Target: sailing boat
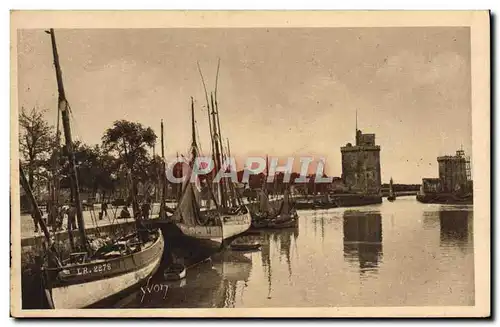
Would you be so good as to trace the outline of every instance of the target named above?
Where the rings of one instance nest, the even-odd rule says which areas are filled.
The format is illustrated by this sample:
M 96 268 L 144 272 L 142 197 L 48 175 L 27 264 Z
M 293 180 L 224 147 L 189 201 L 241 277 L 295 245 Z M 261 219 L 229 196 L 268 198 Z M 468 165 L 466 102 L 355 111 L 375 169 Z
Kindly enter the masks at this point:
M 296 227 L 298 224 L 298 215 L 296 210 L 293 204 L 290 200 L 289 188 L 288 187 L 284 189 L 283 199 L 278 216 L 272 221 L 268 225 L 269 227 L 274 228 L 285 228 Z
M 251 213 L 252 217 L 252 228 L 262 228 L 267 227 L 269 223 L 272 219 L 276 218 L 277 214 L 271 205 L 269 200 L 269 196 L 267 190 L 267 182 L 269 174 L 268 161 L 266 157 L 266 175 L 264 180 L 262 184 L 262 189 L 258 193 L 258 203 L 259 205 L 258 210 Z
M 195 161 L 199 154 L 199 150 L 196 140 L 196 132 L 194 112 L 194 101 L 191 97 L 192 137 L 190 167 L 179 203 L 172 217 L 168 229 L 168 237 L 173 247 L 180 248 L 188 252 L 183 258 L 193 264 L 203 260 L 220 250 L 224 245 L 228 245 L 232 240 L 250 227 L 251 219 L 250 214 L 246 206 L 241 203 L 237 205 L 236 193 L 229 183 L 212 183 L 207 179 L 204 184 L 197 178 L 192 182 L 192 171 Z M 212 138 L 216 147 L 215 160 L 216 172 L 221 163 L 221 145 L 217 139 Z M 201 190 L 202 186 L 207 190 L 211 198 L 207 207 L 201 207 Z M 214 136 L 219 128 L 214 124 Z M 215 190 L 208 184 L 214 184 Z M 214 190 L 218 193 L 217 199 Z
M 140 230 L 110 242 L 98 248 L 94 251 L 86 234 L 78 183 L 69 118 L 69 106 L 65 95 L 56 44 L 54 29 L 46 32 L 51 36 L 52 45 L 59 97 L 58 102 L 58 107 L 61 113 L 71 176 L 71 186 L 78 223 L 80 245 L 78 249 L 74 248 L 68 259 L 62 258 L 56 251 L 47 228 L 41 217 L 41 213 L 20 165 L 21 182 L 25 190 L 29 195 L 34 211 L 34 217 L 42 228 L 48 247 L 49 261 L 42 266 L 42 280 L 49 308 L 58 309 L 71 309 L 88 307 L 136 285 L 144 281 L 155 272 L 159 265 L 163 254 L 164 240 L 160 230 Z
M 389 188 L 389 192 L 388 201 L 392 201 L 391 202 L 396 200 L 396 196 L 393 190 L 393 180 L 391 176 Z
M 276 217 L 276 216 L 271 205 L 266 191 L 263 190 L 258 191 L 259 199 L 258 201 L 259 207 L 257 211 L 251 213 L 252 219 L 252 228 L 263 228 L 267 227 L 270 221 Z

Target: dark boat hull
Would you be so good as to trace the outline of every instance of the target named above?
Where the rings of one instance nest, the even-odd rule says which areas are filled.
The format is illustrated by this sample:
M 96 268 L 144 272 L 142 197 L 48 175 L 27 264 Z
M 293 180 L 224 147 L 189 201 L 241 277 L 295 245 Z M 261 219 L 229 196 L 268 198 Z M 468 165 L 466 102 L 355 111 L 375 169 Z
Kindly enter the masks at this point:
M 262 219 L 258 220 L 253 220 L 251 226 L 251 228 L 252 230 L 261 229 L 267 228 L 269 224 L 271 221 L 271 219 Z
M 313 209 L 315 208 L 315 204 L 312 202 L 296 202 L 295 204 L 295 208 L 300 210 L 304 210 Z
M 364 194 L 337 194 L 331 196 L 329 201 L 313 200 L 309 202 L 303 202 L 299 201 L 294 204 L 294 207 L 297 209 L 307 210 L 322 209 L 329 209 L 341 207 L 350 207 L 380 204 L 382 203 L 382 196 L 378 195 Z
M 161 263 L 164 249 L 164 239 L 162 233 L 158 231 L 157 236 L 152 245 L 137 252 L 121 257 L 94 262 L 66 266 L 61 269 L 46 269 L 44 275 L 46 296 L 50 307 L 56 309 L 73 309 L 89 307 L 134 287 L 143 282 L 156 272 Z
M 221 250 L 222 246 L 222 239 L 203 239 L 186 235 L 181 230 L 175 223 L 169 222 L 165 222 L 159 225 L 167 241 L 164 256 L 164 261 L 168 264 L 176 262 L 181 262 L 188 267 L 198 263 L 206 259 Z
M 442 194 L 439 193 L 435 194 L 418 194 L 416 197 L 417 200 L 422 203 L 435 204 L 473 204 L 473 195 L 461 196 L 456 195 L 452 194 Z
M 232 244 L 231 246 L 231 250 L 236 251 L 252 251 L 260 249 L 261 245 L 262 244 Z
M 298 220 L 296 219 L 288 219 L 290 220 L 280 221 L 275 221 L 270 224 L 269 223 L 269 228 L 274 229 L 290 228 L 297 227 L 298 225 Z

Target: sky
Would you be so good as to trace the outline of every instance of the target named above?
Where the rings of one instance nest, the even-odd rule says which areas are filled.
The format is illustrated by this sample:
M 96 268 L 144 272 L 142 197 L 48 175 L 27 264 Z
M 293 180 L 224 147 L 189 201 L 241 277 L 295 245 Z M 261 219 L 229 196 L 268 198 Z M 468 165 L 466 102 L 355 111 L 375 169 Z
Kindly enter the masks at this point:
M 218 98 L 222 135 L 230 139 L 231 154 L 241 159 L 251 155 L 290 156 L 297 157 L 303 155 L 326 159 L 326 173 L 330 176 L 341 176 L 341 146 L 354 141 L 357 109 L 358 128 L 364 132 L 376 134 L 376 142 L 381 148 L 382 181 L 387 183 L 391 176 L 395 183 L 420 183 L 423 177 L 438 177 L 437 155 L 454 154 L 462 145 L 467 154 L 472 155 L 470 32 L 468 27 L 373 27 L 368 28 L 247 28 L 107 29 L 64 29 L 55 31 L 66 94 L 72 109 L 74 138 L 89 144 L 100 143 L 105 130 L 116 120 L 126 119 L 152 127 L 159 137 L 161 118 L 165 124 L 165 142 L 167 156 L 175 156 L 176 152 L 187 153 L 190 143 L 190 96 L 195 98 L 195 113 L 202 151 L 209 153 L 209 135 L 204 91 L 197 66 L 199 62 L 209 89 L 214 90 L 217 64 L 219 58 Z M 20 107 L 45 109 L 48 121 L 55 126 L 57 114 L 57 89 L 49 34 L 41 30 L 20 30 L 18 36 L 18 102 Z

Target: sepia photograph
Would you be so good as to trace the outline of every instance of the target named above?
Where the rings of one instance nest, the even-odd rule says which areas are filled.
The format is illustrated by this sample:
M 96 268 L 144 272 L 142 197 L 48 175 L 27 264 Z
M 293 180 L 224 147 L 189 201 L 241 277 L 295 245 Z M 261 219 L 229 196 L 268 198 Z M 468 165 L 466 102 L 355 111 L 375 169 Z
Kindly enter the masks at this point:
M 18 317 L 489 317 L 490 313 L 490 19 L 488 11 L 284 12 L 120 11 L 11 11 L 11 316 Z

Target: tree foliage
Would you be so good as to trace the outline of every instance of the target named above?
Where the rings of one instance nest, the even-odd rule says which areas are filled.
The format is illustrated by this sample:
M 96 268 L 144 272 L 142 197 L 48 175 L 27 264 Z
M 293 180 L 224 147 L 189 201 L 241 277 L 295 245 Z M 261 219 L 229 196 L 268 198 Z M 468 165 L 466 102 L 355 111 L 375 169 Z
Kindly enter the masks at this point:
M 125 174 L 125 185 L 130 178 L 131 185 L 127 187 L 136 195 L 138 194 L 138 185 L 140 184 L 143 190 L 149 189 L 148 185 L 151 179 L 157 179 L 157 175 L 156 170 L 157 168 L 155 159 L 150 157 L 148 153 L 148 148 L 152 148 L 155 145 L 157 137 L 153 130 L 149 127 L 144 127 L 142 124 L 125 120 L 120 120 L 114 122 L 112 127 L 106 130 L 102 139 L 103 148 L 107 153 L 116 155 L 118 160 L 121 164 L 121 170 L 130 171 L 131 175 Z
M 151 148 L 155 145 L 157 137 L 153 130 L 149 127 L 145 127 L 141 124 L 124 120 L 118 120 L 120 121 L 115 121 L 112 127 L 106 130 L 102 139 L 104 149 L 109 153 L 117 153 L 120 158 L 127 168 L 131 170 L 134 173 L 138 173 L 141 169 L 141 165 L 149 161 L 147 147 Z
M 116 186 L 116 171 L 119 167 L 119 163 L 114 157 L 107 154 L 100 146 L 96 145 L 92 147 L 80 142 L 74 142 L 75 163 L 77 168 L 77 173 L 80 189 L 94 194 L 98 191 L 110 193 L 114 191 Z M 67 155 L 64 145 L 61 149 L 62 156 L 61 167 L 62 182 L 61 187 L 66 188 L 70 188 L 70 169 Z
M 19 149 L 22 160 L 26 167 L 28 175 L 28 181 L 31 188 L 38 187 L 37 184 L 47 177 L 47 170 L 49 166 L 48 160 L 55 143 L 53 128 L 44 118 L 44 111 L 34 107 L 30 110 L 26 110 L 23 106 L 19 115 Z

